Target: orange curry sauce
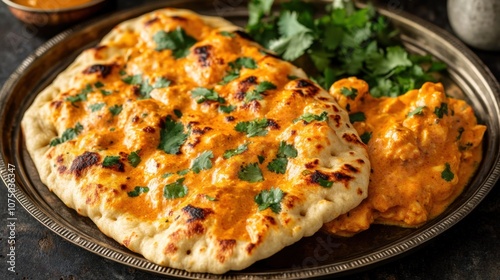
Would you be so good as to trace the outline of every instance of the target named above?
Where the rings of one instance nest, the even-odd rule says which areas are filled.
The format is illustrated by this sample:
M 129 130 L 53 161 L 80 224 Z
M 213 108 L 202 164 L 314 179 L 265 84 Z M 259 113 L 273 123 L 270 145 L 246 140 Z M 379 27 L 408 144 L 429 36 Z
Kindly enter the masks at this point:
M 413 90 L 396 98 L 375 98 L 370 96 L 367 82 L 354 78 L 339 80 L 331 86 L 330 92 L 343 108 L 348 109 L 353 124 L 359 134 L 367 143 L 372 169 L 370 180 L 368 197 L 356 208 L 325 225 L 324 229 L 337 235 L 349 236 L 369 228 L 370 224 L 375 223 L 412 227 L 419 226 L 443 212 L 463 190 L 477 168 L 482 158 L 482 140 L 486 127 L 477 123 L 473 110 L 465 101 L 447 97 L 441 84 L 425 83 L 420 90 Z M 357 91 L 357 95 L 348 97 L 341 93 L 343 88 Z
M 73 7 L 85 4 L 90 2 L 93 0 L 14 0 L 14 2 L 23 6 L 29 7 L 31 8 L 52 9 L 57 9 Z

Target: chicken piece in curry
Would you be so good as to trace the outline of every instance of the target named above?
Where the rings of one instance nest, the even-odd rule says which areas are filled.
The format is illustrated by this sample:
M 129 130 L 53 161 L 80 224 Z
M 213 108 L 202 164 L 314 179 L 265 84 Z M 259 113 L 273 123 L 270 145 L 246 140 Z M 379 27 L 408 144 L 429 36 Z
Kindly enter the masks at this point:
M 354 78 L 346 78 L 338 81 L 331 86 L 330 92 L 341 106 L 349 112 L 351 121 L 368 148 L 368 152 L 372 166 L 368 197 L 357 207 L 323 226 L 325 230 L 338 236 L 351 236 L 370 227 L 371 223 L 394 225 L 405 227 L 418 227 L 443 212 L 463 190 L 479 165 L 482 157 L 482 140 L 486 127 L 478 124 L 472 108 L 465 101 L 447 97 L 440 83 L 425 83 L 420 89 L 411 91 L 401 96 L 393 98 L 389 97 L 375 98 L 370 95 L 368 85 L 365 81 Z

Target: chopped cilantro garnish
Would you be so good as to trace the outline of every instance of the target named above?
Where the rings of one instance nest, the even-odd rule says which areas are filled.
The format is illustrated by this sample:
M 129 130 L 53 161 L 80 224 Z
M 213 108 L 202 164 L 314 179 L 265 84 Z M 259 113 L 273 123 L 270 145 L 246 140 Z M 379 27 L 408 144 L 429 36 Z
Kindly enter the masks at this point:
M 295 80 L 299 78 L 298 76 L 292 75 L 287 75 L 287 78 L 290 80 Z
M 230 62 L 229 65 L 231 69 L 228 72 L 226 76 L 224 76 L 222 81 L 220 84 L 224 85 L 235 79 L 236 79 L 240 76 L 240 72 L 242 68 L 252 69 L 256 69 L 257 67 L 257 63 L 253 58 L 247 57 L 239 57 L 234 61 Z
M 137 166 L 141 161 L 141 159 L 138 153 L 139 153 L 139 150 L 130 153 L 127 158 L 129 163 L 134 167 L 138 167 Z
M 358 122 L 362 122 L 366 120 L 366 117 L 364 113 L 362 112 L 355 112 L 357 113 L 353 113 L 349 114 L 349 119 L 351 123 Z
M 180 147 L 186 140 L 188 135 L 184 131 L 184 125 L 180 122 L 176 122 L 172 120 L 171 116 L 166 116 L 164 127 L 160 130 L 160 143 L 158 148 L 164 151 L 168 154 L 178 154 Z
M 440 107 L 435 107 L 434 114 L 439 118 L 443 118 L 444 115 L 448 115 L 448 104 L 446 103 L 441 103 Z
M 259 100 L 264 99 L 262 95 L 265 91 L 275 89 L 277 88 L 274 84 L 268 81 L 265 81 L 261 82 L 256 86 L 254 90 L 250 91 L 247 92 L 245 96 L 245 102 L 249 102 L 253 100 Z
M 192 97 L 195 98 L 197 103 L 202 103 L 206 101 L 214 101 L 218 102 L 222 104 L 226 102 L 225 101 L 224 98 L 220 97 L 217 92 L 214 91 L 216 90 L 199 87 L 194 89 L 191 92 Z
M 103 103 L 94 103 L 96 104 L 92 104 L 87 107 L 91 110 L 91 112 L 95 112 L 100 110 L 107 104 Z
M 122 78 L 122 81 L 128 84 L 133 85 L 140 85 L 142 82 L 142 75 L 138 74 L 131 76 L 126 76 Z
M 145 193 L 149 191 L 149 189 L 148 187 L 136 186 L 133 191 L 127 192 L 128 196 L 131 197 L 136 197 L 143 193 Z
M 113 92 L 109 90 L 107 90 L 101 89 L 100 91 L 103 95 L 107 96 L 112 94 Z
M 360 136 L 361 141 L 365 144 L 368 144 L 369 140 L 370 141 L 372 134 L 371 132 L 366 132 L 361 135 Z
M 261 164 L 265 161 L 265 157 L 261 155 L 257 155 L 258 160 L 259 164 Z
M 259 168 L 258 163 L 252 163 L 245 166 L 242 166 L 239 172 L 238 173 L 238 178 L 244 181 L 252 182 L 260 182 L 264 180 L 261 169 Z
M 325 188 L 329 188 L 332 187 L 333 183 L 332 181 L 327 180 L 320 178 L 318 178 L 318 184 L 323 187 Z
M 239 132 L 246 133 L 247 137 L 263 136 L 267 135 L 268 131 L 266 129 L 268 125 L 268 120 L 264 118 L 262 119 L 257 119 L 252 121 L 240 122 L 235 126 L 235 130 Z
M 451 167 L 449 163 L 445 163 L 445 169 L 442 171 L 441 176 L 445 181 L 449 182 L 453 180 L 454 178 L 454 174 L 451 170 Z
M 95 83 L 94 84 L 95 89 L 96 88 L 100 88 L 104 86 L 105 85 L 101 82 L 99 81 Z
M 173 175 L 173 173 L 165 173 L 160 176 L 163 178 L 167 178 Z
M 210 195 L 205 195 L 205 198 L 210 201 L 216 201 L 218 200 L 214 197 L 208 196 Z
M 298 153 L 298 152 L 293 145 L 288 144 L 287 145 L 285 141 L 281 141 L 278 150 L 276 157 L 276 158 L 271 161 L 267 166 L 268 170 L 275 173 L 281 174 L 285 174 L 287 165 L 288 163 L 288 158 L 293 158 L 297 157 Z
M 211 150 L 208 151 L 205 151 L 202 153 L 192 162 L 191 169 L 194 173 L 198 173 L 202 170 L 207 170 L 211 168 L 212 164 L 211 160 L 214 156 Z
M 69 140 L 76 138 L 78 134 L 80 134 L 83 129 L 83 127 L 79 122 L 77 122 L 74 128 L 70 128 L 65 130 L 60 138 L 56 138 L 52 139 L 49 145 L 52 147 L 60 144 Z
M 266 209 L 269 208 L 276 214 L 280 213 L 281 209 L 281 202 L 283 198 L 284 194 L 282 190 L 278 188 L 271 187 L 271 189 L 269 190 L 263 190 L 253 198 L 258 207 L 258 211 L 262 211 Z
M 123 107 L 122 105 L 114 105 L 108 108 L 111 114 L 114 116 L 118 115 L 122 111 Z
M 219 34 L 226 37 L 233 38 L 235 37 L 235 34 L 231 32 L 227 31 L 222 31 L 220 32 L 219 33 Z
M 178 171 L 177 172 L 178 175 L 183 176 L 189 173 L 189 171 L 190 171 L 192 170 L 188 168 L 186 169 L 185 169 Z
M 325 111 L 320 114 L 321 115 L 317 115 L 310 113 L 305 113 L 297 119 L 293 121 L 296 122 L 299 120 L 303 120 L 306 124 L 313 122 L 311 121 L 326 121 L 328 118 L 328 113 Z
M 158 77 L 160 78 L 157 78 L 154 85 L 153 84 L 153 88 L 165 88 L 171 85 L 171 81 L 163 77 Z
M 183 115 L 181 111 L 177 109 L 173 109 L 175 110 L 173 111 L 177 118 L 181 118 Z
M 141 74 L 135 74 L 137 75 L 130 76 L 126 76 L 122 78 L 122 81 L 128 84 L 138 86 L 139 90 L 140 98 L 142 99 L 146 99 L 150 98 L 150 92 L 155 88 L 149 84 L 149 80 L 147 79 L 143 79 Z
M 223 112 L 224 113 L 228 114 L 232 112 L 236 109 L 236 106 L 232 105 L 226 105 L 228 106 L 222 105 L 219 106 L 219 111 Z
M 120 164 L 120 156 L 106 156 L 103 161 L 102 165 L 105 167 L 113 167 L 111 166 L 116 165 Z
M 74 96 L 70 96 L 65 99 L 67 101 L 71 102 L 72 104 L 76 102 L 86 101 L 88 93 L 92 92 L 93 90 L 91 85 L 89 84 L 87 84 L 85 88 L 81 90 L 78 94 Z
M 345 87 L 342 87 L 341 89 L 341 93 L 345 96 L 353 100 L 356 98 L 358 91 L 357 93 L 357 89 L 353 88 L 349 89 Z
M 188 191 L 188 190 L 187 186 L 183 185 L 185 178 L 179 178 L 173 183 L 165 185 L 163 193 L 163 196 L 167 199 L 172 199 L 181 198 L 187 195 Z
M 427 108 L 425 107 L 427 106 L 419 106 L 415 108 L 415 109 L 410 112 L 409 112 L 407 116 L 410 117 L 417 115 L 423 115 L 423 109 Z
M 167 32 L 163 31 L 159 31 L 153 36 L 153 40 L 157 43 L 156 51 L 160 51 L 168 49 L 171 50 L 173 55 L 176 59 L 184 57 L 188 55 L 190 47 L 196 43 L 196 39 L 190 36 L 181 28 L 177 27 L 174 31 Z
M 224 160 L 225 159 L 228 159 L 236 155 L 242 154 L 244 152 L 248 149 L 248 144 L 250 143 L 245 143 L 240 145 L 235 149 L 226 150 L 223 155 Z
M 456 138 L 456 141 L 460 140 L 462 136 L 462 135 L 465 130 L 463 127 L 459 127 L 461 128 L 458 128 L 458 134 Z

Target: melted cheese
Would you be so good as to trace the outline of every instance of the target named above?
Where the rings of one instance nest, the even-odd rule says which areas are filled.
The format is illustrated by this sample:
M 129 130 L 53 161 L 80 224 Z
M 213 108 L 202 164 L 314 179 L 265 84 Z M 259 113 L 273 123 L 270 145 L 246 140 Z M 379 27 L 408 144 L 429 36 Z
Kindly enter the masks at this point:
M 332 85 L 330 92 L 343 108 L 349 108 L 351 116 L 360 112 L 364 114 L 366 120 L 354 122 L 354 126 L 360 135 L 372 135 L 367 145 L 372 166 L 368 197 L 356 208 L 325 225 L 326 230 L 334 234 L 349 236 L 366 229 L 373 223 L 396 225 L 407 227 L 417 227 L 442 213 L 446 208 L 463 190 L 481 161 L 482 154 L 481 143 L 486 127 L 477 123 L 472 108 L 464 101 L 447 97 L 441 84 L 425 83 L 420 90 L 413 90 L 396 98 L 374 98 L 368 92 L 367 82 L 353 78 L 338 81 Z M 340 92 L 343 87 L 348 89 L 355 88 L 358 94 L 353 100 L 345 96 Z

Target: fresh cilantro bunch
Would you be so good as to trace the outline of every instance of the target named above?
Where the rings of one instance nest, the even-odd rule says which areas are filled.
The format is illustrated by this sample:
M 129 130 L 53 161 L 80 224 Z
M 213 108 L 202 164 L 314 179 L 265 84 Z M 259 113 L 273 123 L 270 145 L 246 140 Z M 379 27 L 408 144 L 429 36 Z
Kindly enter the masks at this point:
M 433 73 L 442 71 L 446 69 L 446 65 L 435 61 L 429 56 L 410 54 L 404 49 L 398 36 L 398 32 L 389 22 L 386 18 L 376 13 L 374 7 L 370 5 L 360 9 L 355 7 L 352 1 L 337 0 L 326 6 L 326 10 L 321 17 L 313 4 L 295 0 L 281 3 L 279 13 L 272 13 L 273 0 L 250 0 L 249 5 L 249 20 L 246 28 L 249 34 L 259 43 L 300 67 L 307 69 L 312 79 L 322 86 L 327 90 L 337 80 L 345 77 L 356 76 L 367 81 L 371 89 L 371 94 L 378 97 L 383 96 L 398 96 L 412 89 L 420 87 L 425 81 L 435 81 Z

